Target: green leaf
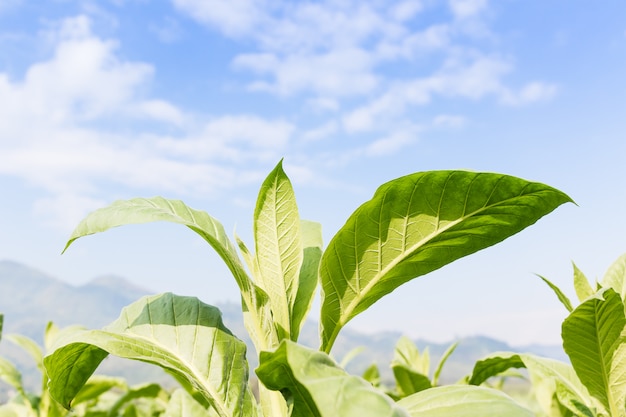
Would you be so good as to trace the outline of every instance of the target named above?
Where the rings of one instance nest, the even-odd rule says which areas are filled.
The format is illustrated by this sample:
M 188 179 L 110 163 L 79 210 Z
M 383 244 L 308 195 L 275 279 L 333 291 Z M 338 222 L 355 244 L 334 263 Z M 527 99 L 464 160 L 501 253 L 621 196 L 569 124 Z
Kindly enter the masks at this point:
M 321 349 L 329 353 L 340 330 L 347 322 L 381 298 L 409 280 L 435 270 L 455 260 L 497 243 L 531 225 L 563 203 L 572 201 L 567 195 L 551 187 L 505 175 L 459 171 L 433 171 L 409 175 L 389 182 L 379 187 L 372 199 L 358 208 L 333 238 L 322 256 L 320 274 L 323 296 L 321 314 Z
M 163 417 L 179 417 L 183 416 L 204 417 L 211 417 L 214 415 L 200 404 L 188 393 L 184 390 L 178 389 L 173 392 Z
M 194 297 L 181 297 L 168 293 L 155 296 L 145 297 L 123 309 L 119 318 L 102 330 L 82 331 L 67 335 L 60 341 L 55 351 L 43 360 L 50 378 L 49 390 L 52 396 L 67 408 L 79 390 L 101 362 L 109 353 L 124 358 L 143 361 L 157 365 L 175 374 L 197 390 L 215 410 L 217 416 L 252 416 L 255 409 L 255 403 L 248 385 L 248 369 L 246 359 L 246 346 L 225 327 L 218 309 L 203 303 Z
M 573 308 L 571 302 L 568 297 L 564 294 L 560 288 L 551 282 L 546 278 L 540 275 L 536 275 L 540 278 L 553 290 L 557 297 L 569 312 L 573 311 Z
M 595 402 L 579 379 L 571 365 L 552 359 L 544 358 L 529 354 L 520 354 L 508 352 L 496 352 L 481 360 L 476 362 L 472 375 L 468 379 L 468 384 L 479 385 L 492 377 L 500 375 L 512 368 L 526 368 L 529 373 L 535 395 L 539 404 L 546 414 L 550 415 L 550 411 L 553 406 L 553 397 L 558 394 L 559 398 L 570 402 L 574 400 L 588 408 L 595 408 Z M 557 393 L 557 386 L 560 391 Z
M 286 338 L 295 340 L 292 336 L 292 326 L 291 319 L 299 286 L 299 274 L 303 259 L 303 253 L 300 230 L 300 220 L 294 192 L 290 181 L 283 170 L 281 161 L 261 185 L 254 215 L 254 233 L 256 257 L 259 274 L 255 276 L 257 284 L 267 293 L 279 339 Z
M 408 416 L 405 410 L 399 407 L 387 396 L 376 389 L 364 379 L 350 375 L 338 366 L 327 354 L 304 347 L 288 340 L 283 340 L 275 352 L 262 352 L 260 356 L 260 365 L 256 371 L 258 378 L 268 389 L 280 391 L 292 407 L 291 417 L 375 417 Z
M 377 365 L 376 364 L 372 364 L 363 372 L 362 377 L 364 379 L 370 383 L 375 387 L 379 387 L 381 384 L 381 377 L 379 369 Z
M 0 314 L 0 341 L 2 338 L 2 333 L 3 327 L 4 315 L 2 314 Z
M 570 359 L 576 373 L 592 395 L 596 397 L 613 417 L 626 416 L 625 406 L 626 400 L 626 346 L 623 332 L 626 325 L 623 302 L 618 294 L 612 289 L 607 289 L 595 297 L 589 299 L 577 307 L 564 321 L 562 327 L 563 346 Z
M 160 197 L 151 198 L 137 198 L 129 200 L 119 200 L 104 208 L 99 209 L 89 214 L 75 229 L 66 245 L 64 252 L 76 239 L 89 235 L 105 231 L 114 227 L 131 224 L 137 224 L 160 221 L 166 221 L 181 224 L 186 226 L 195 232 L 211 245 L 228 267 L 238 284 L 242 297 L 245 324 L 256 346 L 263 348 L 268 348 L 276 337 L 272 321 L 267 295 L 253 283 L 247 274 L 237 254 L 235 246 L 227 236 L 221 223 L 203 211 L 192 209 L 179 200 L 171 200 Z
M 395 378 L 399 396 L 404 397 L 426 389 L 431 388 L 432 385 L 428 375 L 430 364 L 428 349 L 422 355 L 413 342 L 408 338 L 403 336 L 399 340 L 396 345 L 394 353 L 394 358 L 391 364 L 392 370 Z
M 112 417 L 118 416 L 120 410 L 131 402 L 138 399 L 144 399 L 149 398 L 154 399 L 161 398 L 164 402 L 168 402 L 168 394 L 159 384 L 153 383 L 146 383 L 129 389 L 121 396 L 109 410 L 109 416 Z M 204 407 L 194 400 L 195 403 L 204 410 Z M 178 390 L 185 392 L 182 388 Z M 192 398 L 190 394 L 186 394 Z
M 624 300 L 626 296 L 626 254 L 623 254 L 611 265 L 605 274 L 601 282 L 602 287 L 606 288 L 609 287 L 614 289 L 620 296 Z
M 22 380 L 22 375 L 12 362 L 0 356 L 0 380 L 5 382 L 13 387 L 20 393 L 24 394 L 24 390 Z
M 573 263 L 572 263 L 574 271 L 574 287 L 578 298 L 580 302 L 582 302 L 589 298 L 593 296 L 595 292 L 589 282 L 587 278 L 581 270 Z
M 443 368 L 448 359 L 451 355 L 456 349 L 458 345 L 458 342 L 455 342 L 448 347 L 442 356 L 433 375 L 432 384 L 434 386 L 438 385 L 439 378 Z
M 43 353 L 41 347 L 33 340 L 25 336 L 18 334 L 8 334 L 5 338 L 21 348 L 29 354 L 34 361 L 38 369 L 42 372 L 44 371 L 43 364 Z
M 411 416 L 420 417 L 503 417 L 534 417 L 533 413 L 516 402 L 504 393 L 498 390 L 482 387 L 463 385 L 451 385 L 447 386 L 437 387 L 422 391 L 400 400 L 396 403 L 407 410 Z
M 299 276 L 299 284 L 295 302 L 292 311 L 292 327 L 291 332 L 293 341 L 297 340 L 307 315 L 310 310 L 318 283 L 318 274 L 320 261 L 322 256 L 323 246 L 322 227 L 320 223 L 305 220 L 301 220 L 301 226 L 303 253 L 303 260 Z

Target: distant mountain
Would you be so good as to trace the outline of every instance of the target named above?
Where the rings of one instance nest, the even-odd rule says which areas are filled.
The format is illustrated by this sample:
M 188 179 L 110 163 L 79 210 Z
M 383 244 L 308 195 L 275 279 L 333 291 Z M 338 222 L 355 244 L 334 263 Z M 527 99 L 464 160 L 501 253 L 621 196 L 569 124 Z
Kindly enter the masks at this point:
M 78 323 L 89 328 L 100 328 L 117 318 L 123 307 L 152 292 L 133 285 L 123 278 L 114 276 L 99 277 L 82 286 L 72 286 L 42 272 L 12 261 L 0 261 L 0 313 L 4 314 L 4 334 L 13 333 L 23 334 L 41 343 L 43 332 L 49 320 L 61 327 Z M 355 347 L 364 348 L 348 365 L 348 371 L 359 374 L 372 363 L 377 363 L 384 380 L 392 377 L 389 365 L 393 357 L 394 346 L 402 334 L 395 332 L 384 332 L 373 334 L 365 334 L 353 331 L 348 328 L 342 331 L 333 348 L 333 355 L 339 361 Z M 459 339 L 459 346 L 449 359 L 442 375 L 442 382 L 450 383 L 469 373 L 475 361 L 495 351 L 507 351 L 528 352 L 563 360 L 567 360 L 560 346 L 549 346 L 535 345 L 523 347 L 513 347 L 501 341 L 481 336 Z M 173 382 L 160 369 L 144 364 L 108 357 L 99 370 L 101 373 L 123 376 L 133 383 L 155 381 L 168 384 Z M 27 375 L 26 381 L 37 387 L 40 382 L 35 368 L 24 352 L 3 340 L 0 344 L 0 354 L 14 361 Z M 241 309 L 236 303 L 227 303 L 219 306 L 222 311 L 224 321 L 233 333 L 248 343 L 250 351 L 253 351 L 242 321 Z M 427 346 L 434 364 L 451 343 L 439 344 L 421 340 L 415 341 L 421 352 Z M 299 340 L 310 347 L 318 347 L 317 323 L 306 323 Z M 255 356 L 250 354 L 250 366 L 253 370 L 257 365 Z

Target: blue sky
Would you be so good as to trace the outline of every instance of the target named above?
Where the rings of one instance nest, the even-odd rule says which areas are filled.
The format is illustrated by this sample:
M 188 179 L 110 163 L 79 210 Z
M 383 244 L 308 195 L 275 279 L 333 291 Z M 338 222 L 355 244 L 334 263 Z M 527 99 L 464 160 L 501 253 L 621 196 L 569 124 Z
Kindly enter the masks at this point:
M 600 278 L 611 262 L 626 250 L 626 163 L 626 5 L 623 1 L 419 0 L 330 0 L 308 1 L 246 0 L 174 0 L 48 1 L 3 0 L 0 5 L 0 257 L 19 261 L 80 286 L 97 275 L 114 273 L 153 290 L 195 295 L 212 304 L 237 299 L 236 285 L 207 245 L 184 227 L 165 224 L 131 226 L 80 240 L 63 256 L 59 255 L 73 227 L 86 213 L 120 198 L 157 195 L 182 199 L 192 207 L 205 210 L 250 243 L 251 218 L 259 184 L 282 157 L 295 188 L 302 217 L 323 223 L 326 243 L 354 209 L 370 197 L 379 184 L 404 174 L 431 169 L 466 169 L 507 173 L 552 185 L 568 193 L 579 205 L 564 206 L 510 240 L 405 285 L 348 325 L 364 331 L 393 330 L 438 341 L 480 333 L 516 343 L 557 343 L 565 311 L 535 273 L 545 275 L 571 293 L 572 260 L 592 278 Z

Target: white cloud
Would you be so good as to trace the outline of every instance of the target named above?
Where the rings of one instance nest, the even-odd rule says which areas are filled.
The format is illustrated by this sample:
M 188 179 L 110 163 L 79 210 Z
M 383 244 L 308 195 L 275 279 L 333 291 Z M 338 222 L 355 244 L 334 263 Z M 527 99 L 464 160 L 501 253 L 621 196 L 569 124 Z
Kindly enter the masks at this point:
M 216 27 L 227 35 L 234 36 L 241 36 L 253 33 L 255 29 L 266 16 L 266 11 L 269 2 L 256 0 L 231 0 L 227 1 L 217 0 L 173 0 L 174 5 L 181 10 L 202 22 Z
M 439 127 L 452 127 L 454 128 L 461 127 L 466 124 L 466 119 L 464 116 L 443 114 L 436 116 L 433 120 L 433 125 Z
M 235 67 L 250 69 L 262 75 L 269 74 L 275 78 L 275 82 L 256 82 L 251 85 L 252 89 L 267 91 L 286 96 L 302 92 L 308 92 L 325 96 L 336 97 L 365 94 L 373 90 L 378 84 L 378 79 L 370 70 L 372 63 L 370 53 L 360 49 L 352 48 L 350 49 L 339 49 L 323 54 L 314 54 L 290 55 L 282 59 L 275 55 L 264 54 L 254 55 L 242 55 L 236 58 L 234 62 Z
M 0 168 L 0 174 L 18 177 L 48 194 L 36 203 L 35 211 L 46 223 L 66 227 L 73 225 L 89 210 L 109 199 L 104 190 L 111 184 L 128 189 L 152 190 L 177 195 L 197 194 L 211 195 L 227 187 L 245 185 L 259 178 L 259 163 L 276 162 L 291 140 L 295 127 L 284 120 L 268 120 L 252 115 L 236 115 L 211 117 L 189 114 L 166 100 L 146 96 L 153 74 L 152 66 L 145 63 L 124 61 L 118 57 L 116 41 L 102 39 L 92 34 L 89 19 L 83 16 L 62 21 L 56 31 L 45 34 L 54 46 L 50 59 L 32 64 L 20 79 L 10 79 L 7 74 L 0 73 Z M 176 134 L 151 133 L 142 120 L 164 123 L 173 129 L 159 129 Z
M 451 9 L 455 17 L 462 19 L 473 17 L 480 13 L 487 8 L 487 0 L 450 0 L 449 3 Z
M 365 154 L 368 156 L 384 156 L 394 154 L 417 141 L 417 136 L 410 131 L 400 130 L 396 132 L 375 141 L 368 145 L 365 150 Z

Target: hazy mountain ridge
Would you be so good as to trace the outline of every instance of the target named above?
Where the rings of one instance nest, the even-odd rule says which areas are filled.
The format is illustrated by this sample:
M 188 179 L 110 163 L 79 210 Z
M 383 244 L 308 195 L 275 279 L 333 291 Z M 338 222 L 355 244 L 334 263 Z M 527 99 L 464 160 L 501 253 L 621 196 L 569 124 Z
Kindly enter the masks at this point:
M 125 279 L 117 276 L 103 276 L 96 278 L 81 286 L 72 286 L 46 274 L 19 263 L 11 261 L 0 261 L 0 313 L 4 314 L 4 334 L 17 333 L 30 337 L 40 343 L 46 323 L 50 320 L 61 327 L 74 324 L 79 324 L 89 328 L 100 328 L 118 317 L 123 307 L 152 292 L 134 285 Z M 398 332 L 382 332 L 374 334 L 359 333 L 346 328 L 342 332 L 336 342 L 333 353 L 338 362 L 355 347 L 364 348 L 348 365 L 348 372 L 359 373 L 374 362 L 378 365 L 383 378 L 391 378 L 390 363 L 393 358 L 394 347 L 402 334 Z M 528 352 L 563 360 L 568 360 L 559 346 L 536 345 L 523 347 L 513 347 L 501 341 L 482 336 L 475 336 L 461 339 L 458 348 L 450 358 L 442 374 L 442 382 L 452 382 L 469 373 L 475 361 L 495 351 L 509 351 Z M 150 380 L 161 382 L 169 380 L 158 368 L 109 357 L 98 371 L 102 372 L 127 377 L 134 383 Z M 234 303 L 225 303 L 220 306 L 225 323 L 233 333 L 251 345 L 244 327 L 240 307 Z M 26 355 L 9 342 L 3 340 L 0 344 L 0 354 L 16 362 L 24 372 L 35 374 L 27 378 L 37 386 L 38 381 L 34 365 Z M 451 343 L 434 343 L 421 339 L 414 341 L 421 350 L 428 346 L 434 367 L 436 362 Z M 306 323 L 299 340 L 304 344 L 314 348 L 318 347 L 317 323 Z M 257 365 L 255 356 L 250 354 L 250 368 L 254 369 Z

